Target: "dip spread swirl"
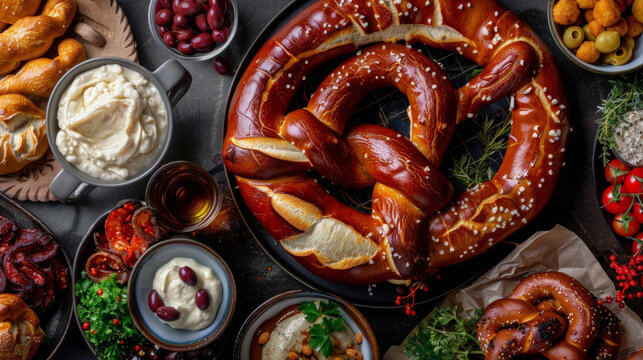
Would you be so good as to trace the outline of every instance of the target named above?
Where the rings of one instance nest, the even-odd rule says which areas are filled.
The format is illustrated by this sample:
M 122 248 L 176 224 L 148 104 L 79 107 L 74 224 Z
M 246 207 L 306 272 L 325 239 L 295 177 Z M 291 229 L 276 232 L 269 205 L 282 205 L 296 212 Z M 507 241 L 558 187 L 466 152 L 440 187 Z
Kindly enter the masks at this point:
M 160 320 L 176 329 L 193 330 L 200 330 L 210 325 L 215 318 L 222 300 L 222 292 L 221 283 L 211 269 L 189 258 L 178 257 L 171 260 L 156 271 L 153 281 L 153 287 L 158 293 L 166 306 L 170 306 L 176 309 L 181 315 L 178 319 L 170 321 Z M 182 280 L 179 274 L 179 269 L 188 266 L 197 274 L 197 281 L 195 285 L 189 285 Z M 209 296 L 209 306 L 204 310 L 199 309 L 195 302 L 195 294 L 201 289 L 206 290 Z
M 155 86 L 139 73 L 116 64 L 109 64 L 87 71 L 77 76 L 61 97 L 57 114 L 59 129 L 56 139 L 56 145 L 65 159 L 90 176 L 104 180 L 125 180 L 143 171 L 159 150 L 159 145 L 164 140 L 167 121 L 166 109 L 159 93 Z

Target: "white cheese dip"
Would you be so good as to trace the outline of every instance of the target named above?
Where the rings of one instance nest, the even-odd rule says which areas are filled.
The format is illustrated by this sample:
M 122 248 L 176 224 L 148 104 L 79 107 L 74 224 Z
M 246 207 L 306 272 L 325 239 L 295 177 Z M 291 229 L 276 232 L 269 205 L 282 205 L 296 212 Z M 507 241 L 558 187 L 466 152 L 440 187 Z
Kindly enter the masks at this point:
M 137 72 L 114 63 L 93 69 L 78 75 L 60 98 L 57 114 L 59 129 L 56 138 L 56 145 L 66 160 L 88 175 L 104 180 L 125 180 L 143 171 L 158 152 L 164 140 L 167 117 L 165 106 L 156 87 Z
M 172 321 L 162 321 L 176 329 L 195 330 L 200 330 L 210 325 L 215 318 L 222 300 L 222 294 L 221 283 L 211 269 L 189 258 L 177 257 L 157 269 L 153 281 L 153 287 L 158 293 L 164 302 L 164 306 L 173 306 L 180 314 L 179 319 Z M 190 267 L 197 275 L 197 282 L 195 286 L 188 285 L 179 277 L 179 269 L 185 266 Z M 195 293 L 201 289 L 205 289 L 209 295 L 210 305 L 204 310 L 200 310 L 195 304 Z
M 643 166 L 643 109 L 626 113 L 620 123 L 613 128 L 613 138 L 618 148 L 614 150 L 620 158 L 631 165 L 638 167 Z

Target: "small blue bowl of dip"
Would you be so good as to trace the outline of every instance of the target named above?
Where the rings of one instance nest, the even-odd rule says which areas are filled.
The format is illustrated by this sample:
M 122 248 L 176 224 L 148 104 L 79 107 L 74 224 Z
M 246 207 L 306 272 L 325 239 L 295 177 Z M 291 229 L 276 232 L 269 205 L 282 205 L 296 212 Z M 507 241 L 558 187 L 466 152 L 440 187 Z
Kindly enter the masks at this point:
M 220 337 L 228 326 L 233 316 L 236 303 L 236 285 L 232 274 L 228 266 L 220 256 L 206 245 L 190 239 L 174 238 L 157 244 L 146 251 L 138 261 L 132 271 L 128 285 L 128 303 L 130 314 L 138 330 L 150 341 L 165 349 L 173 351 L 192 351 L 208 345 Z M 148 296 L 153 287 L 153 281 L 156 270 L 176 257 L 190 258 L 202 265 L 211 269 L 222 284 L 221 302 L 214 320 L 211 324 L 200 330 L 189 330 L 175 329 L 164 323 L 150 309 L 148 305 Z

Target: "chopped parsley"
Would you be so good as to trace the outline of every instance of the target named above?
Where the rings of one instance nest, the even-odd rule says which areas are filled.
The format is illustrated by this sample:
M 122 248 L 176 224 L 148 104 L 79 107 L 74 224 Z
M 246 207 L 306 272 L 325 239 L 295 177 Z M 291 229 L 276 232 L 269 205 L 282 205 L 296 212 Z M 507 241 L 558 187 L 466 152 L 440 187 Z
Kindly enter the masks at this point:
M 319 351 L 323 356 L 327 357 L 331 355 L 333 348 L 332 340 L 330 335 L 334 332 L 341 332 L 346 330 L 343 319 L 340 315 L 339 307 L 337 303 L 320 301 L 318 306 L 314 301 L 309 301 L 300 303 L 298 308 L 305 316 L 306 320 L 311 323 L 315 322 L 321 317 L 321 322 L 314 324 L 309 331 L 310 335 L 309 344 L 315 351 Z

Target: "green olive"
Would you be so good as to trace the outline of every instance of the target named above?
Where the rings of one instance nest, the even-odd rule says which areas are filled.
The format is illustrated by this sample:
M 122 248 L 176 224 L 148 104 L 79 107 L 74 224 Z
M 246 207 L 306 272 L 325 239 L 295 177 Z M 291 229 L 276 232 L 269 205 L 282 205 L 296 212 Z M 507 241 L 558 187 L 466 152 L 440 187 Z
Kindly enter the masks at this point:
M 585 36 L 584 32 L 582 28 L 578 26 L 571 26 L 566 29 L 563 36 L 563 41 L 566 46 L 571 49 L 574 49 L 580 46 L 584 40 Z
M 620 37 L 617 31 L 603 31 L 596 37 L 595 46 L 600 52 L 605 53 L 610 53 L 614 51 L 619 48 L 620 44 Z
M 635 43 L 635 42 L 633 38 L 629 36 L 626 36 L 625 39 L 625 43 L 630 49 L 634 49 Z
M 585 35 L 585 38 L 589 41 L 595 41 L 596 39 L 589 29 L 589 24 L 585 24 L 583 27 L 583 31 Z
M 618 49 L 613 52 L 609 54 L 609 59 L 611 64 L 616 65 L 621 65 L 625 64 L 631 60 L 632 56 L 632 48 L 626 44 L 622 44 Z

